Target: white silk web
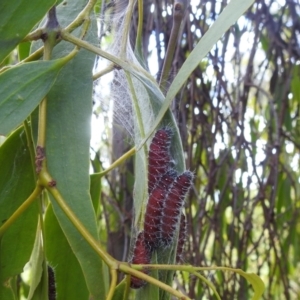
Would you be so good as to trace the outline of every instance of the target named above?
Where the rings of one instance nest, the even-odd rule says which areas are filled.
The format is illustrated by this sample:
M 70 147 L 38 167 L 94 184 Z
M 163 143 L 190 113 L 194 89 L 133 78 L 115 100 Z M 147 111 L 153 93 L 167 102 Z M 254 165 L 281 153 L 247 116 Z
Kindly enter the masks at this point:
M 95 84 L 94 100 L 96 109 L 107 113 L 110 124 L 115 123 L 125 129 L 133 139 L 136 146 L 140 141 L 140 131 L 148 132 L 153 119 L 153 115 L 148 94 L 146 89 L 142 83 L 137 79 L 130 75 L 132 82 L 131 89 L 125 71 L 121 69 L 115 68 L 112 72 L 100 77 Z M 117 8 L 114 8 L 114 13 L 107 13 L 106 17 L 98 21 L 102 29 L 101 38 L 101 43 L 100 47 L 104 50 L 113 55 L 123 59 L 128 63 L 137 65 L 141 67 L 131 47 L 129 39 L 124 36 L 124 28 L 127 26 L 125 18 L 127 10 L 123 3 L 118 3 Z M 95 74 L 111 65 L 111 62 L 99 57 L 95 69 Z M 142 121 L 143 128 L 142 130 L 141 125 L 138 121 Z M 140 116 L 138 116 L 136 108 L 139 110 Z M 134 106 L 133 101 L 137 101 Z

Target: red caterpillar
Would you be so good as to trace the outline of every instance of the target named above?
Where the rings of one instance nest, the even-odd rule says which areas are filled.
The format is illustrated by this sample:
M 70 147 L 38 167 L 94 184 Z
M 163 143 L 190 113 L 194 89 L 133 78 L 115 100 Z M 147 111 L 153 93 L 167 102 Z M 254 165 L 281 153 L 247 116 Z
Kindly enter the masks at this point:
M 155 185 L 162 175 L 166 173 L 169 168 L 171 161 L 171 157 L 169 152 L 172 134 L 173 133 L 171 129 L 163 128 L 157 131 L 154 136 L 150 145 L 148 163 L 148 191 L 149 195 L 150 195 Z
M 167 196 L 169 188 L 172 184 L 175 179 L 176 175 L 176 171 L 170 171 L 163 175 L 160 180 L 153 189 L 149 197 L 147 205 L 145 214 L 144 229 L 144 236 L 146 241 L 152 250 L 153 250 L 159 245 L 160 229 L 161 224 L 162 212 L 163 207 L 165 198 Z
M 180 223 L 178 241 L 176 255 L 176 261 L 177 263 L 181 262 L 182 258 L 183 249 L 186 238 L 186 218 L 184 214 L 182 212 L 181 214 Z
M 193 175 L 192 172 L 187 171 L 176 177 L 174 182 L 170 189 L 165 201 L 164 204 L 161 222 L 161 240 L 163 245 L 168 245 L 172 242 L 174 235 L 179 219 L 181 213 L 181 209 L 186 195 L 188 191 L 192 184 Z
M 133 264 L 149 264 L 151 260 L 151 250 L 147 244 L 145 242 L 144 236 L 144 232 L 140 232 L 137 237 L 135 244 L 135 246 L 133 252 L 133 256 L 131 262 Z M 131 288 L 137 289 L 141 287 L 147 283 L 143 280 L 134 276 L 131 276 L 131 280 L 130 285 Z M 147 270 L 143 270 L 144 273 L 147 274 Z

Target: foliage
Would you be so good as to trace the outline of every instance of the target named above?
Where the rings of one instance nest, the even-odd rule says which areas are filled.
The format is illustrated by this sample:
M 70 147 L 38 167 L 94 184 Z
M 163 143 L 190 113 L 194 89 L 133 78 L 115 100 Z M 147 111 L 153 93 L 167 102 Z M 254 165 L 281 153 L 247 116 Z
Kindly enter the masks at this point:
M 233 0 L 224 7 L 208 1 L 195 9 L 182 0 L 175 2 L 173 13 L 168 14 L 169 4 L 163 1 L 155 5 L 148 1 L 115 2 L 73 0 L 63 1 L 51 8 L 55 1 L 36 1 L 29 5 L 24 1 L 9 1 L 1 13 L 0 24 L 0 85 L 0 134 L 6 137 L 0 148 L 0 216 L 0 299 L 170 299 L 171 295 L 181 299 L 200 299 L 214 294 L 219 299 L 259 299 L 264 290 L 264 284 L 256 274 L 263 276 L 268 288 L 265 297 L 273 297 L 278 291 L 291 300 L 299 291 L 295 283 L 299 243 L 297 194 L 298 170 L 294 167 L 298 160 L 297 125 L 299 73 L 297 52 L 291 41 L 295 39 L 293 28 L 285 28 L 285 36 L 268 38 L 272 25 L 260 31 L 261 18 L 267 14 L 265 2 L 257 3 L 245 14 L 243 22 L 230 27 L 253 3 L 249 0 Z M 177 171 L 182 172 L 187 167 L 197 175 L 192 192 L 186 201 L 186 211 L 189 227 L 186 259 L 190 264 L 175 265 L 176 240 L 172 246 L 156 254 L 148 267 L 150 276 L 143 272 L 143 266 L 127 264 L 129 234 L 132 241 L 140 230 L 147 199 L 147 170 L 148 140 L 156 128 L 165 125 L 172 127 L 175 131 L 171 149 Z M 115 161 L 104 171 L 105 147 L 96 150 L 96 156 L 90 159 L 91 119 L 93 115 L 92 99 L 97 103 L 97 92 L 93 93 L 93 82 L 111 72 L 114 74 L 115 94 L 128 95 L 131 111 L 133 148 L 123 155 L 125 147 L 108 151 Z M 157 46 L 161 77 L 159 84 L 147 70 L 148 56 L 149 18 L 156 16 L 157 34 L 164 34 L 170 50 L 165 49 L 164 66 Z M 240 86 L 226 78 L 227 48 L 232 37 L 236 42 L 236 53 L 232 60 Z M 240 42 L 249 29 L 248 19 L 254 24 L 253 46 L 243 68 Z M 270 12 L 269 19 L 281 26 L 294 20 L 294 14 L 299 7 L 290 2 L 289 10 L 275 17 Z M 130 274 L 150 283 L 136 292 L 129 289 Z M 274 69 L 269 93 L 262 87 L 265 82 L 260 72 Z M 118 134 L 124 136 L 114 119 L 113 128 L 114 147 Z M 169 108 L 174 98 L 181 106 L 175 113 L 177 120 Z M 203 35 L 202 39 L 189 23 L 198 21 Z M 123 162 L 127 165 L 126 182 L 120 182 Z M 291 45 L 282 55 L 274 45 Z M 261 48 L 263 62 L 255 57 L 257 43 Z M 132 191 L 134 188 L 134 205 L 132 223 L 130 215 Z M 114 21 L 103 30 L 102 23 L 107 17 Z M 95 58 L 101 70 L 92 75 Z M 133 35 L 135 42 L 133 53 L 128 38 Z M 111 38 L 115 47 L 103 50 Z M 209 75 L 209 66 L 213 61 L 215 74 Z M 280 259 L 284 252 L 291 256 L 291 260 Z M 99 29 L 93 11 L 100 16 Z M 182 35 L 182 42 L 174 53 L 175 46 Z M 95 34 L 99 32 L 101 37 L 100 48 Z M 135 153 L 134 169 L 129 158 Z M 104 60 L 109 62 L 106 68 L 101 68 Z M 182 275 L 174 279 L 175 270 Z M 175 98 L 181 90 L 181 101 Z M 178 74 L 172 79 L 169 72 Z M 254 289 L 247 288 L 247 280 Z M 255 253 L 256 262 L 250 261 Z M 102 131 L 109 132 L 108 125 Z M 204 14 L 198 16 L 200 8 Z M 169 87 L 166 78 L 171 80 Z
M 260 275 L 266 285 L 265 299 L 299 299 L 299 250 L 299 145 L 298 140 L 299 118 L 299 32 L 298 17 L 300 8 L 298 1 L 286 1 L 256 1 L 252 7 L 214 46 L 188 79 L 185 87 L 175 100 L 174 110 L 182 137 L 184 150 L 187 155 L 186 166 L 196 174 L 194 194 L 187 200 L 186 207 L 189 240 L 186 246 L 186 261 L 193 265 L 226 265 L 253 271 Z M 172 82 L 173 74 L 181 72 L 181 68 L 199 40 L 219 15 L 223 8 L 221 3 L 216 1 L 198 1 L 189 8 L 189 15 L 182 29 L 180 48 L 175 55 L 169 78 Z M 145 12 L 144 49 L 148 47 L 149 39 L 159 41 L 150 55 L 157 54 L 158 69 L 161 70 L 163 54 L 171 32 L 170 20 L 171 16 L 166 8 L 170 1 L 164 1 L 157 7 L 155 17 Z M 249 299 L 247 283 L 234 276 L 209 273 L 223 299 Z M 206 287 L 199 287 L 198 282 L 189 279 L 183 274 L 183 287 L 188 286 L 192 298 L 210 297 Z M 162 35 L 159 30 L 153 31 L 157 27 L 164 28 Z

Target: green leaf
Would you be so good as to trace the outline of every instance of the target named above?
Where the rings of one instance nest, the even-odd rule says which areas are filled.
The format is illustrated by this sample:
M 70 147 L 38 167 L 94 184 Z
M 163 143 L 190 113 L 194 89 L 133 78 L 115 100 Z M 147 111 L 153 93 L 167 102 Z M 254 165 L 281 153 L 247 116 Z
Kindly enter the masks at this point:
M 49 205 L 46 212 L 45 221 L 45 236 L 46 254 L 47 260 L 54 270 L 56 291 L 56 300 L 64 300 L 66 299 L 79 300 L 89 299 L 89 294 L 82 271 L 77 259 L 72 250 L 64 234 L 61 229 L 53 212 L 52 205 Z
M 91 175 L 90 176 L 90 193 L 92 200 L 95 213 L 97 213 L 99 205 L 101 192 L 101 179 L 99 179 L 99 176 L 93 174 Z
M 0 222 L 3 223 L 9 218 L 30 194 L 34 188 L 34 174 L 31 165 L 30 157 L 26 139 L 23 129 L 21 128 L 16 131 L 4 142 L 0 148 L 0 164 L 1 168 L 0 177 Z M 12 299 L 10 290 L 6 287 L 10 284 L 9 281 L 12 277 L 22 272 L 24 265 L 28 262 L 33 247 L 38 217 L 38 211 L 37 204 L 33 203 L 15 222 L 2 236 L 0 248 L 0 299 Z
M 19 61 L 21 61 L 29 56 L 30 52 L 31 44 L 31 42 L 26 42 L 22 43 L 18 45 L 18 49 Z
M 19 43 L 30 31 L 43 17 L 50 8 L 55 4 L 56 0 L 33 0 L 29 2 L 25 0 L 12 0 L 8 1 L 3 1 L 1 5 L 0 16 L 0 64 L 5 58 Z
M 65 58 L 60 60 L 52 61 L 42 61 L 23 64 L 10 69 L 0 74 L 0 84 L 1 88 L 0 101 L 0 134 L 5 135 L 15 128 L 30 115 L 30 114 L 45 96 L 52 86 L 60 70 L 66 62 Z
M 126 278 L 124 279 L 119 283 L 115 289 L 114 294 L 112 300 L 127 300 L 127 296 L 125 299 L 126 292 L 126 288 L 127 286 L 126 282 Z
M 158 300 L 160 292 L 165 293 L 165 291 L 160 290 L 157 286 L 153 285 L 152 285 L 148 283 L 143 287 L 137 290 L 136 293 L 136 298 L 134 299 L 145 299 Z M 153 270 L 148 274 L 152 277 L 156 279 L 159 279 L 159 274 L 158 270 Z M 155 262 L 153 261 L 150 263 L 157 263 L 156 257 L 155 256 Z M 156 256 L 156 253 L 154 255 Z M 163 273 L 166 274 L 166 272 Z
M 56 82 L 47 96 L 48 101 L 47 112 L 47 135 L 46 146 L 47 163 L 49 171 L 57 183 L 57 188 L 68 205 L 78 219 L 94 238 L 98 241 L 98 235 L 95 215 L 89 191 L 90 186 L 89 167 L 90 120 L 92 112 L 92 91 L 93 87 L 92 72 L 95 56 L 82 49 L 77 56 L 65 66 L 59 75 Z M 75 228 L 57 204 L 55 199 L 51 198 L 54 213 L 82 269 L 89 292 L 94 299 L 101 299 L 106 295 L 102 272 L 102 260 Z M 70 23 L 86 4 L 86 1 L 69 1 L 57 7 L 57 14 L 62 26 L 66 23 Z M 74 46 L 62 41 L 54 49 L 52 58 L 58 58 L 72 50 Z M 96 36 L 96 25 L 92 23 L 91 28 L 85 38 L 91 41 L 91 29 Z M 80 27 L 73 35 L 79 35 L 81 31 Z
M 42 299 L 44 299 L 43 295 L 45 295 L 45 292 L 46 288 L 43 284 L 42 280 L 43 270 L 43 264 L 44 258 L 42 237 L 40 228 L 38 228 L 34 245 L 30 260 L 31 270 L 32 277 L 31 280 L 30 288 L 28 296 L 28 300 L 34 299 L 37 295 Z
M 265 289 L 265 286 L 263 282 L 260 277 L 253 273 L 247 273 L 241 270 L 237 269 L 233 269 L 233 271 L 239 274 L 247 280 L 252 286 L 254 290 L 254 294 L 252 298 L 252 300 L 257 300 L 261 299 L 261 295 L 262 296 Z

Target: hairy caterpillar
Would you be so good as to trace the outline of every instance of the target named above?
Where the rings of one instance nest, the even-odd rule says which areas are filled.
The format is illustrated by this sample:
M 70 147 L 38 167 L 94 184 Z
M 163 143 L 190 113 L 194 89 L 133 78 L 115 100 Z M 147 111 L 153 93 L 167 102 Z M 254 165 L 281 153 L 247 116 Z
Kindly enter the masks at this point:
M 162 214 L 162 210 L 164 205 L 164 201 L 168 193 L 170 187 L 174 181 L 176 177 L 176 172 L 172 170 L 163 175 L 160 180 L 155 186 L 152 191 L 149 197 L 147 205 L 145 214 L 144 229 L 144 236 L 146 241 L 153 251 L 159 245 L 160 231 Z
M 166 173 L 170 166 L 172 160 L 169 152 L 172 134 L 173 134 L 172 130 L 167 128 L 162 128 L 157 131 L 151 142 L 149 151 L 148 166 L 148 191 L 149 195 L 150 195 L 154 187 L 159 180 L 162 175 Z
M 165 200 L 162 214 L 161 225 L 161 240 L 163 245 L 169 245 L 173 239 L 177 224 L 178 224 L 182 206 L 186 195 L 188 191 L 192 184 L 193 173 L 189 171 L 185 171 L 185 172 L 178 176 L 176 178 L 173 184 L 170 189 L 168 194 Z
M 144 236 L 144 232 L 140 232 L 137 237 L 136 239 L 135 246 L 133 252 L 133 256 L 131 262 L 133 264 L 149 264 L 151 260 L 151 250 L 145 241 Z M 131 288 L 137 289 L 141 287 L 147 283 L 143 280 L 134 276 L 131 276 L 131 280 L 130 285 Z M 147 270 L 143 270 L 144 273 L 147 274 Z
M 52 267 L 48 265 L 47 272 L 48 270 L 48 299 L 51 300 L 55 300 L 56 298 L 56 289 L 55 276 L 54 271 Z

